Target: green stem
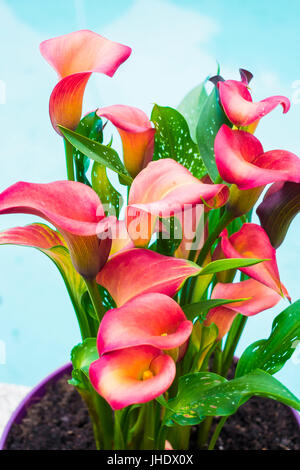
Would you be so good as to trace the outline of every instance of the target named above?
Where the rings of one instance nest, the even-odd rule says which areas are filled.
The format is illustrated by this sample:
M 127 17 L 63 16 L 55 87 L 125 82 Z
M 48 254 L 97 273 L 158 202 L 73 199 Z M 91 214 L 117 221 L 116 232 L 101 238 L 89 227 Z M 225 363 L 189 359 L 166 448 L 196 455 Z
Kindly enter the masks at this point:
M 125 445 L 122 428 L 121 423 L 122 414 L 122 410 L 116 410 L 114 414 L 115 418 L 114 433 L 114 449 L 117 450 L 125 450 Z
M 174 427 L 170 429 L 168 435 L 168 439 L 170 442 L 174 450 L 188 450 L 189 446 L 191 427 L 189 426 L 174 426 Z
M 145 408 L 146 408 L 145 415 L 145 425 L 144 434 L 143 445 L 142 450 L 153 450 L 155 447 L 155 408 L 154 408 L 156 404 L 154 401 L 149 401 L 151 402 L 146 403 Z
M 213 372 L 217 374 L 219 374 L 221 373 L 222 365 L 222 353 L 221 340 L 217 345 L 215 351 L 214 350 L 213 368 Z
M 208 237 L 198 257 L 197 262 L 198 265 L 201 266 L 205 260 L 211 248 L 219 236 L 222 231 L 228 224 L 232 219 L 232 215 L 230 213 L 226 212 L 225 212 L 223 216 L 220 218 L 219 222 L 215 227 Z
M 85 388 L 83 389 L 77 388 L 77 389 L 87 406 L 91 420 L 97 449 L 109 450 L 112 449 L 113 437 L 113 417 L 111 408 L 108 404 L 91 386 L 87 378 L 86 377 Z
M 199 428 L 197 442 L 198 448 L 203 449 L 208 439 L 209 434 L 211 427 L 213 419 L 213 416 L 209 416 L 202 422 Z
M 228 335 L 223 354 L 222 375 L 225 376 L 228 374 L 228 371 L 233 360 L 234 354 L 235 351 L 243 331 L 247 321 L 247 317 L 239 314 L 235 319 L 230 331 Z
M 97 284 L 95 279 L 91 280 L 87 279 L 84 279 L 85 283 L 91 299 L 95 312 L 100 323 L 105 313 L 105 310 L 103 306 L 102 301 Z
M 214 448 L 221 431 L 228 417 L 229 416 L 225 416 L 221 418 L 214 432 L 209 444 L 208 449 L 209 450 L 213 450 Z
M 71 143 L 64 138 L 65 150 L 66 163 L 67 175 L 69 181 L 75 181 L 74 167 L 73 152 L 73 147 Z

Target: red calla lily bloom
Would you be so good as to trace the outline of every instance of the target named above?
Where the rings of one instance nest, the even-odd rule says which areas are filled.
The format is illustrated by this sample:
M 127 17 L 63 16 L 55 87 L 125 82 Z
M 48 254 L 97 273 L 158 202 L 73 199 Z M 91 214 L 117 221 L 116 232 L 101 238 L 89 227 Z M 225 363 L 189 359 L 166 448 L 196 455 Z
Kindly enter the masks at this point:
M 220 100 L 225 113 L 230 121 L 237 127 L 247 126 L 253 123 L 272 111 L 275 108 L 279 105 L 282 105 L 284 113 L 287 113 L 290 107 L 290 103 L 289 99 L 283 96 L 272 96 L 259 102 L 253 102 L 248 87 L 248 80 L 246 74 L 242 74 L 242 81 L 229 80 L 223 81 L 218 81 L 217 85 L 219 92 Z
M 227 258 L 249 258 L 266 259 L 269 261 L 264 261 L 254 266 L 239 268 L 242 272 L 272 289 L 280 295 L 284 294 L 290 300 L 289 294 L 280 281 L 279 273 L 276 258 L 276 251 L 271 244 L 267 234 L 261 226 L 253 223 L 245 223 L 238 232 L 235 233 L 228 238 L 227 229 L 221 233 L 221 242 L 222 250 Z
M 155 130 L 152 126 L 150 121 L 145 113 L 141 110 L 134 107 L 122 105 L 115 105 L 99 109 L 96 112 L 99 117 L 105 117 L 117 128 L 122 140 L 123 148 L 123 156 L 125 167 L 133 178 L 152 160 L 154 147 L 154 140 Z
M 192 331 L 193 326 L 191 321 L 188 321 L 183 311 L 176 301 L 165 295 L 156 293 L 148 293 L 134 298 L 121 307 L 116 309 L 111 310 L 104 315 L 99 328 L 97 341 L 98 351 L 100 355 L 112 351 L 134 346 L 147 345 L 151 346 L 164 350 L 168 350 L 177 348 L 187 341 Z
M 222 125 L 216 137 L 214 146 L 216 162 L 220 175 L 225 182 L 236 184 L 240 190 L 245 190 L 260 187 L 276 181 L 287 181 L 300 182 L 300 159 L 293 153 L 282 150 L 277 150 L 269 151 L 264 153 L 263 148 L 259 140 L 254 136 L 247 132 L 230 129 L 227 125 Z
M 154 292 L 165 294 L 172 297 L 179 291 L 185 281 L 188 277 L 198 275 L 202 269 L 190 261 L 162 255 L 153 251 L 144 249 L 132 248 L 134 249 L 123 250 L 112 257 L 99 273 L 96 279 L 98 283 L 107 289 L 119 308 L 133 298 L 142 294 Z
M 56 71 L 60 80 L 53 90 L 50 99 L 49 108 L 51 121 L 54 128 L 59 134 L 58 124 L 71 129 L 75 129 L 80 121 L 83 96 L 87 82 L 93 72 L 102 73 L 111 77 L 122 63 L 128 58 L 131 53 L 131 49 L 124 45 L 113 42 L 89 30 L 82 30 L 41 42 L 40 49 L 41 53 L 46 60 Z
M 201 204 L 205 203 L 216 208 L 225 204 L 229 195 L 229 190 L 227 186 L 223 184 L 207 184 L 203 183 L 196 178 L 184 167 L 172 159 L 161 159 L 161 160 L 150 162 L 146 168 L 140 172 L 134 180 L 130 189 L 129 197 L 129 201 L 126 213 L 126 219 L 127 229 L 129 234 L 136 246 L 147 246 L 153 233 L 157 217 L 170 217 L 179 214 L 197 204 Z
M 176 370 L 175 364 L 172 358 L 158 349 L 151 346 L 140 346 L 114 351 L 104 355 L 90 365 L 89 372 L 90 381 L 95 389 L 110 405 L 115 410 L 120 409 L 133 404 L 144 403 L 149 401 L 164 393 L 170 386 L 175 378 Z
M 62 235 L 68 247 L 75 268 L 85 279 L 91 279 L 95 277 L 107 260 L 111 246 L 111 239 L 107 232 L 114 221 L 106 217 L 100 200 L 95 192 L 89 187 L 79 182 L 65 181 L 52 182 L 54 183 L 39 184 L 20 182 L 13 185 L 0 194 L 0 214 L 20 213 L 31 214 L 41 217 L 54 225 Z
M 205 325 L 216 324 L 218 328 L 218 339 L 220 339 L 228 332 L 235 317 L 239 313 L 246 316 L 251 316 L 259 313 L 276 305 L 282 297 L 272 289 L 253 279 L 249 279 L 234 284 L 230 283 L 218 283 L 213 290 L 211 298 L 214 299 L 237 299 L 246 297 L 250 299 L 231 304 L 227 304 L 224 306 L 219 306 L 210 310 L 205 321 Z

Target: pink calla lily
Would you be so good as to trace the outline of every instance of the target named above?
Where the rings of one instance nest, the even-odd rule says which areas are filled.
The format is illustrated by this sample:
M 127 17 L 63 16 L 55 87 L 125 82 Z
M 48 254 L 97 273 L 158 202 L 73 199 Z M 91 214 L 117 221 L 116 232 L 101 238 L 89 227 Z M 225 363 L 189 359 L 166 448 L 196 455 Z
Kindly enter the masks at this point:
M 282 150 L 277 150 L 269 151 L 264 153 L 263 148 L 259 140 L 254 136 L 247 132 L 230 129 L 227 125 L 222 125 L 215 139 L 214 147 L 217 167 L 222 178 L 225 182 L 236 184 L 240 190 L 245 190 L 260 187 L 278 181 L 285 181 L 300 182 L 300 159 L 293 153 Z
M 196 265 L 190 261 L 162 255 L 153 251 L 144 249 L 133 248 L 128 250 L 121 251 L 112 257 L 99 273 L 96 279 L 98 283 L 107 289 L 119 308 L 133 298 L 142 294 L 155 292 L 167 295 L 173 297 L 183 284 L 188 277 L 198 275 L 201 269 Z
M 95 389 L 110 405 L 115 410 L 134 404 L 144 403 L 154 399 L 165 392 L 170 386 L 175 378 L 176 370 L 175 364 L 172 358 L 158 349 L 151 346 L 140 346 L 111 352 L 104 355 L 90 365 L 89 372 L 90 381 Z
M 108 119 L 117 129 L 122 140 L 123 150 L 123 157 L 125 166 L 133 178 L 152 160 L 154 147 L 154 142 L 155 128 L 153 128 L 150 121 L 145 113 L 141 110 L 134 107 L 122 105 L 115 105 L 103 108 L 97 110 L 97 115 Z
M 126 213 L 126 218 L 127 230 L 135 245 L 140 247 L 147 246 L 153 233 L 157 217 L 169 217 L 179 214 L 195 205 L 204 203 L 211 207 L 220 207 L 226 203 L 229 195 L 229 190 L 227 186 L 223 184 L 207 184 L 203 183 L 196 178 L 184 167 L 172 159 L 162 159 L 150 163 L 134 180 L 130 189 L 129 198 L 129 202 Z
M 49 108 L 51 121 L 54 128 L 59 134 L 58 124 L 71 129 L 75 129 L 79 122 L 81 116 L 83 96 L 87 82 L 93 72 L 102 73 L 111 77 L 122 63 L 128 58 L 131 53 L 131 49 L 124 45 L 109 40 L 89 30 L 81 30 L 65 35 L 47 40 L 41 43 L 40 48 L 41 53 L 46 60 L 56 71 L 60 80 L 53 90 L 50 99 Z
M 279 294 L 284 295 L 290 300 L 289 294 L 280 281 L 279 273 L 276 258 L 276 250 L 273 248 L 267 235 L 263 228 L 256 224 L 252 223 L 245 223 L 240 230 L 229 237 L 225 229 L 221 234 L 221 242 L 222 250 L 227 258 L 249 258 L 266 259 L 269 261 L 264 261 L 254 266 L 243 268 L 239 268 L 242 272 L 272 289 Z
M 276 305 L 280 301 L 281 297 L 278 293 L 268 287 L 253 279 L 247 279 L 247 280 L 232 284 L 233 283 L 218 283 L 213 290 L 211 298 L 214 299 L 232 299 L 247 298 L 247 300 L 221 306 L 211 309 L 206 317 L 205 324 L 209 325 L 214 322 L 218 328 L 218 339 L 220 339 L 228 332 L 235 317 L 239 313 L 246 316 L 252 316 L 257 314 Z
M 0 194 L 0 214 L 20 213 L 31 214 L 41 217 L 54 225 L 62 235 L 68 247 L 75 269 L 84 277 L 88 279 L 95 277 L 108 258 L 111 246 L 111 239 L 108 233 L 112 221 L 105 216 L 101 202 L 96 193 L 89 187 L 81 183 L 68 181 L 59 181 L 54 183 L 39 184 L 20 182 L 13 185 Z
M 106 313 L 99 327 L 97 343 L 99 355 L 116 350 L 134 346 L 147 345 L 151 346 L 164 350 L 176 349 L 187 341 L 192 331 L 193 326 L 192 322 L 188 321 L 183 311 L 176 301 L 165 295 L 156 293 L 148 293 L 134 298 L 121 307 L 110 311 Z
M 290 107 L 290 103 L 289 99 L 283 96 L 272 96 L 259 102 L 253 102 L 248 87 L 248 82 L 247 77 L 244 73 L 242 76 L 242 81 L 229 80 L 223 81 L 218 81 L 217 85 L 219 92 L 220 100 L 225 113 L 230 121 L 237 127 L 247 126 L 257 121 L 270 112 L 279 105 L 281 105 L 284 113 L 287 113 Z

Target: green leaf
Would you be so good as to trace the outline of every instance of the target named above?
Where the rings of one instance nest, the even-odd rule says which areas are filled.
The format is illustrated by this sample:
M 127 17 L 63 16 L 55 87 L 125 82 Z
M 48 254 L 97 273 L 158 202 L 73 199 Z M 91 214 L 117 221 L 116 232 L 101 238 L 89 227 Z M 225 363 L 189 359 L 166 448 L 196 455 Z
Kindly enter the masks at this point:
M 206 416 L 226 416 L 234 414 L 240 406 L 253 396 L 261 396 L 271 398 L 300 411 L 300 401 L 283 385 L 277 380 L 269 374 L 260 370 L 256 370 L 245 376 L 228 381 L 223 377 L 213 373 L 201 372 L 185 375 L 179 379 L 178 393 L 176 397 L 168 401 L 165 421 L 167 426 L 171 426 L 175 423 L 185 426 L 197 424 L 204 420 Z
M 200 271 L 199 275 L 203 275 L 212 274 L 222 271 L 250 266 L 266 261 L 266 259 L 244 258 L 231 258 L 229 259 L 223 259 L 212 262 L 208 264 Z
M 130 185 L 132 182 L 132 178 L 127 171 L 124 166 L 115 150 L 98 142 L 96 142 L 88 138 L 66 128 L 62 126 L 58 126 L 64 136 L 72 145 L 89 158 L 112 170 L 122 176 L 122 180 Z
M 95 191 L 98 195 L 101 201 L 104 206 L 106 215 L 109 216 L 115 216 L 119 219 L 120 210 L 123 204 L 123 200 L 121 194 L 114 188 L 109 179 L 106 171 L 106 167 L 97 162 L 94 162 L 91 173 L 92 179 L 92 186 Z
M 214 148 L 214 144 L 215 138 L 220 128 L 223 124 L 231 125 L 219 103 L 217 87 L 215 87 L 207 98 L 200 114 L 196 130 L 196 136 L 199 150 L 209 175 L 214 182 L 217 179 L 219 175 L 215 161 Z
M 184 305 L 182 308 L 184 312 L 189 320 L 193 320 L 198 316 L 201 314 L 206 314 L 209 310 L 218 306 L 233 303 L 244 301 L 249 299 L 247 298 L 241 298 L 239 299 L 210 299 L 190 304 Z
M 152 112 L 151 117 L 156 129 L 155 140 L 155 146 L 153 160 L 158 160 L 164 158 L 172 158 L 184 166 L 196 177 L 200 179 L 206 172 L 204 165 L 197 146 L 193 141 L 190 135 L 188 125 L 184 117 L 176 110 L 170 107 L 165 107 L 154 105 Z
M 72 378 L 69 383 L 81 389 L 86 389 L 86 379 L 90 379 L 88 373 L 90 364 L 99 358 L 96 343 L 96 338 L 87 338 L 81 343 L 80 343 L 73 348 L 71 352 L 71 360 L 73 365 Z
M 269 338 L 257 341 L 249 346 L 242 355 L 238 363 L 236 373 L 236 377 L 242 376 L 258 368 L 266 371 L 271 374 L 278 372 L 284 365 L 287 360 L 291 357 L 295 350 L 295 346 L 300 340 L 300 299 L 287 308 L 274 319 L 271 332 Z
M 102 124 L 102 119 L 97 116 L 96 112 L 92 112 L 82 118 L 78 125 L 76 129 L 76 133 L 89 138 L 95 141 L 102 143 L 103 139 Z M 76 176 L 77 181 L 81 182 L 90 186 L 90 183 L 86 175 L 90 165 L 90 159 L 76 148 L 74 148 L 73 152 L 74 160 L 75 164 Z
M 200 113 L 205 102 L 207 98 L 207 93 L 205 87 L 206 80 L 191 90 L 182 100 L 177 108 L 178 111 L 183 115 L 187 122 L 190 130 L 191 137 L 196 143 L 196 129 L 199 119 Z

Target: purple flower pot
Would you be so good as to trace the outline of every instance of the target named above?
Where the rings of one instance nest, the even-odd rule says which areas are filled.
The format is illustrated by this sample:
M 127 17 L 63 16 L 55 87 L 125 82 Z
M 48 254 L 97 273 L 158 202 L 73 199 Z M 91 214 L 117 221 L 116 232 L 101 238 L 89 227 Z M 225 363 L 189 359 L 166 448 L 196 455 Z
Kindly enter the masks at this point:
M 66 374 L 70 374 L 72 370 L 72 363 L 68 363 L 61 367 L 52 373 L 43 380 L 35 387 L 32 390 L 21 402 L 10 418 L 5 428 L 0 440 L 0 450 L 5 450 L 7 438 L 13 424 L 19 424 L 25 416 L 29 407 L 33 404 L 39 401 L 45 394 L 49 383 L 54 383 Z M 292 409 L 291 410 L 300 429 L 300 414 L 296 410 Z
M 71 373 L 72 369 L 72 363 L 67 363 L 49 375 L 30 391 L 27 396 L 23 399 L 19 405 L 13 413 L 6 426 L 0 440 L 0 450 L 5 450 L 7 438 L 12 426 L 15 424 L 19 424 L 25 416 L 29 407 L 33 404 L 39 401 L 45 394 L 49 383 L 55 383 L 62 377 L 66 374 Z

